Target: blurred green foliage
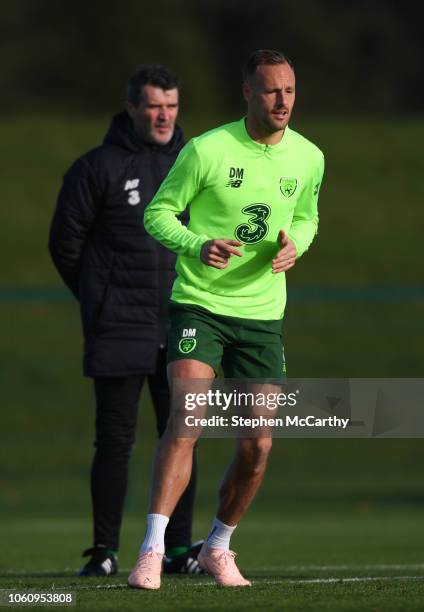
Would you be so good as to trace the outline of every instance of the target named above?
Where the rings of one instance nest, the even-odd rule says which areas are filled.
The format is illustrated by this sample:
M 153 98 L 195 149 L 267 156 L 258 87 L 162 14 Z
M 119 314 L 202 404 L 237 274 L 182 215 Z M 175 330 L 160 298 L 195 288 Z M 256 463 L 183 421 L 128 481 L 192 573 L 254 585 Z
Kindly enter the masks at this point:
M 124 94 L 126 80 L 137 64 L 148 62 L 162 62 L 174 69 L 181 78 L 187 109 L 222 113 L 227 107 L 233 111 L 241 109 L 240 84 L 240 68 L 248 53 L 257 48 L 282 48 L 294 62 L 299 77 L 298 106 L 304 111 L 343 115 L 346 111 L 409 112 L 423 109 L 423 80 L 419 78 L 423 59 L 422 27 L 424 12 L 423 3 L 392 0 L 309 0 L 295 1 L 265 0 L 260 3 L 237 0 L 159 0 L 145 4 L 137 0 L 65 0 L 59 3 L 54 0 L 15 0 L 0 7 L 2 66 L 0 81 L 1 97 L 0 110 L 57 109 L 82 112 L 108 111 L 120 102 Z

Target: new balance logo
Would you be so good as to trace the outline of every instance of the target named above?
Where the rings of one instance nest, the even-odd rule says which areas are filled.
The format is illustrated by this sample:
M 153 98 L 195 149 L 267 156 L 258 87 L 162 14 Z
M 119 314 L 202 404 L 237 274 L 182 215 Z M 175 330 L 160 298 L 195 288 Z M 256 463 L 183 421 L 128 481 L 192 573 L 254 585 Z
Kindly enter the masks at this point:
M 244 168 L 230 167 L 229 174 L 229 179 L 227 183 L 226 184 L 227 187 L 239 188 L 241 185 L 243 181 L 244 175 Z
M 137 188 L 139 184 L 139 179 L 135 178 L 137 179 L 133 179 L 127 180 L 125 185 L 124 190 L 127 191 L 135 189 L 137 189 Z

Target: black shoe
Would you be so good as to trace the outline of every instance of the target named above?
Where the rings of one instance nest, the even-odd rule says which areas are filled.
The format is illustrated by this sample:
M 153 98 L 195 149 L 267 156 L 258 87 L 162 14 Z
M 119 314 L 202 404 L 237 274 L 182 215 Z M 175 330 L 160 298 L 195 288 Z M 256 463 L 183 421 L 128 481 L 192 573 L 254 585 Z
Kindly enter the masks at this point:
M 91 559 L 88 562 L 77 574 L 77 576 L 92 577 L 97 577 L 113 575 L 117 573 L 118 569 L 116 558 L 114 554 L 108 549 L 104 547 L 94 547 L 84 551 L 82 557 L 87 557 L 91 555 Z
M 176 557 L 171 559 L 164 556 L 163 565 L 164 574 L 185 574 L 206 575 L 206 572 L 202 569 L 198 563 L 197 558 L 204 541 L 202 540 L 193 544 L 191 548 L 184 553 Z

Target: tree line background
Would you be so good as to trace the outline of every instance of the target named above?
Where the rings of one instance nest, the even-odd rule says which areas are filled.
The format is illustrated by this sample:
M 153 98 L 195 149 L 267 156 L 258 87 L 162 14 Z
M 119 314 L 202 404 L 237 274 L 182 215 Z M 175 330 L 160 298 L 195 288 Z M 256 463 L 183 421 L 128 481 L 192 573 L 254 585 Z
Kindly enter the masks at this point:
M 163 0 L 147 3 L 136 0 L 63 0 L 15 0 L 0 6 L 1 30 L 0 113 L 20 112 L 58 111 L 91 113 L 108 111 L 120 105 L 124 96 L 126 78 L 139 63 L 161 62 L 171 66 L 181 79 L 184 106 L 187 113 L 211 113 L 224 116 L 243 109 L 240 93 L 240 68 L 247 54 L 255 48 L 272 47 L 281 49 L 294 61 L 298 77 L 298 112 L 336 114 L 367 112 L 387 114 L 422 112 L 424 81 L 420 76 L 424 59 L 422 29 L 424 5 L 420 2 L 393 0 L 303 0 L 299 1 L 265 0 L 260 2 L 233 0 Z

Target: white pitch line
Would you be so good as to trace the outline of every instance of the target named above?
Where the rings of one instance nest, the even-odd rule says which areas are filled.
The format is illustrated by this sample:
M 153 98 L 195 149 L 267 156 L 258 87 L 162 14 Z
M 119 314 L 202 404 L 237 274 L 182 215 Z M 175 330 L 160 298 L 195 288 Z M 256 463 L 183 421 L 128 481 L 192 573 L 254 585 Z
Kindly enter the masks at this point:
M 350 570 L 350 571 L 365 570 L 424 570 L 424 564 L 371 564 L 363 565 L 359 564 L 337 565 L 303 565 L 281 566 L 276 566 L 260 567 L 261 571 L 335 571 Z
M 376 576 L 372 577 L 368 576 L 359 576 L 357 577 L 343 577 L 321 578 L 312 579 L 292 580 L 279 580 L 275 581 L 271 580 L 263 580 L 261 583 L 273 584 L 271 583 L 280 584 L 307 584 L 330 583 L 361 582 L 374 581 L 385 580 L 383 581 L 398 580 L 405 580 L 420 581 L 424 580 L 424 576 L 382 576 L 378 577 Z
M 408 570 L 424 570 L 424 564 L 370 564 L 366 565 L 354 564 L 349 565 L 304 565 L 278 566 L 260 567 L 261 571 L 283 572 L 288 571 L 298 572 L 311 571 L 354 571 L 363 570 L 367 571 Z M 16 576 L 20 575 L 24 576 L 28 575 L 33 576 L 47 576 L 51 574 L 66 573 L 70 573 L 76 576 L 77 569 L 67 567 L 59 569 L 48 569 L 40 571 L 20 570 L 9 569 L 4 571 L 0 571 L 0 575 L 11 575 Z M 133 568 L 120 568 L 121 573 L 131 572 Z
M 302 584 L 306 585 L 311 584 L 336 584 L 364 582 L 391 581 L 395 580 L 400 581 L 424 581 L 424 576 L 366 576 L 357 576 L 353 577 L 339 577 L 321 578 L 301 579 L 297 580 L 291 579 L 265 579 L 253 580 L 253 585 L 271 584 L 292 585 Z M 51 590 L 63 590 L 72 591 L 102 589 L 125 589 L 129 588 L 127 583 L 119 584 L 80 585 L 59 585 Z M 201 582 L 197 582 L 190 578 L 184 585 L 194 587 L 209 587 L 215 584 L 212 580 L 206 580 Z M 16 587 L 17 590 L 22 589 L 22 587 Z

